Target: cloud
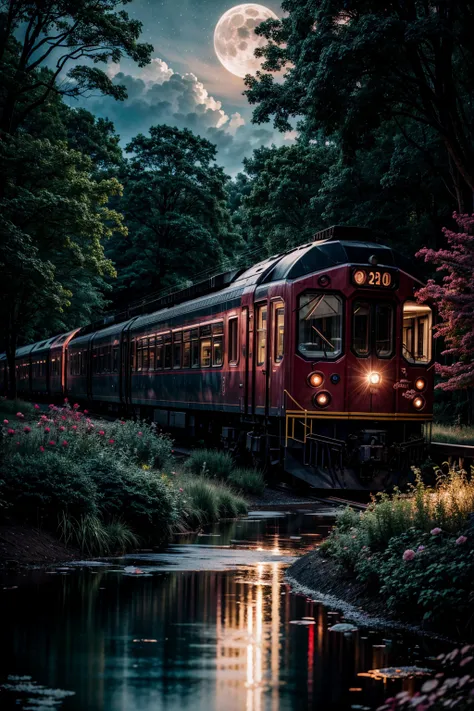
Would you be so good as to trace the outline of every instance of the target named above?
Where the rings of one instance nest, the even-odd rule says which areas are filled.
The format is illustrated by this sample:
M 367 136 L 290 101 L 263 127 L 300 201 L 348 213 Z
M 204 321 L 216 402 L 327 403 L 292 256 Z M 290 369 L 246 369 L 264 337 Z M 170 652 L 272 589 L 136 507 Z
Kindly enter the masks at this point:
M 189 129 L 214 143 L 218 148 L 217 162 L 233 175 L 242 169 L 242 159 L 251 154 L 254 149 L 263 145 L 286 145 L 296 137 L 293 132 L 283 135 L 274 130 L 255 126 L 241 112 L 235 111 L 229 115 L 224 109 L 221 101 L 210 95 L 202 82 L 192 72 L 181 74 L 175 71 L 159 58 L 154 58 L 150 64 L 132 74 L 123 72 L 119 64 L 108 65 L 107 72 L 114 82 L 125 85 L 129 97 L 123 102 L 118 102 L 108 97 L 101 97 L 93 100 L 92 110 L 97 114 L 112 119 L 124 145 L 139 133 L 147 133 L 151 125 L 166 124 Z

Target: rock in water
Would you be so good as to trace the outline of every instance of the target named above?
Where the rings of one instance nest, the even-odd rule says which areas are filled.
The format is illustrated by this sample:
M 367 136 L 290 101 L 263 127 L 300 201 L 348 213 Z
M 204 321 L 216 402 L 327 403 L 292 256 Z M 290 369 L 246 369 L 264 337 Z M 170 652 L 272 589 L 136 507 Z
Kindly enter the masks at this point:
M 358 629 L 357 627 L 351 624 L 347 623 L 337 623 L 329 628 L 329 631 L 334 632 L 348 633 L 357 631 Z

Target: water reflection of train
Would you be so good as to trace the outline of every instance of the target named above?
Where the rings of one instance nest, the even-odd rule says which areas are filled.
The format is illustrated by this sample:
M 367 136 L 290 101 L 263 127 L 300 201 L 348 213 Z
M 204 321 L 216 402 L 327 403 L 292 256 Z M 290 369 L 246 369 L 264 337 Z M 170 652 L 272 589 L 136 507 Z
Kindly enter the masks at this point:
M 163 426 L 184 429 L 201 440 L 211 435 L 233 448 L 246 448 L 259 460 L 281 465 L 291 474 L 322 488 L 379 488 L 388 484 L 391 477 L 422 461 L 432 415 L 432 309 L 417 303 L 414 294 L 421 283 L 414 274 L 415 267 L 386 245 L 374 244 L 362 228 L 334 227 L 317 234 L 313 241 L 242 270 L 218 275 L 185 290 L 156 299 L 122 317 L 20 348 L 16 355 L 18 393 L 33 398 L 67 395 L 77 401 L 149 417 Z

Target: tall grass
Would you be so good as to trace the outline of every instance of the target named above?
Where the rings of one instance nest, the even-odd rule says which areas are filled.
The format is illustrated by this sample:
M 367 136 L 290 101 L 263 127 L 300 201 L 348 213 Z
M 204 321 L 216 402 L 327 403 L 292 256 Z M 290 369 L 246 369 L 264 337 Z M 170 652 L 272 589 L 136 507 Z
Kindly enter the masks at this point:
M 262 494 L 265 488 L 265 481 L 262 472 L 256 469 L 237 468 L 232 470 L 227 480 L 231 484 L 238 490 L 252 494 Z
M 186 470 L 195 475 L 203 475 L 212 478 L 226 479 L 230 476 L 235 465 L 232 456 L 228 453 L 215 450 L 205 449 L 198 449 L 193 451 L 189 458 L 185 463 Z
M 137 547 L 139 543 L 139 539 L 122 520 L 114 520 L 109 523 L 105 523 L 96 515 L 87 515 L 79 518 L 75 518 L 62 511 L 59 517 L 58 526 L 59 538 L 67 545 L 76 547 L 84 554 L 89 556 L 122 553 Z
M 182 497 L 181 502 L 183 523 L 189 527 L 194 528 L 200 525 L 217 521 L 222 517 L 229 517 L 233 518 L 239 515 L 245 515 L 248 510 L 247 502 L 223 482 L 212 480 L 202 476 L 196 477 L 188 475 L 181 479 Z
M 437 424 L 432 424 L 432 441 L 470 445 L 474 445 L 474 427 L 466 427 L 452 426 Z

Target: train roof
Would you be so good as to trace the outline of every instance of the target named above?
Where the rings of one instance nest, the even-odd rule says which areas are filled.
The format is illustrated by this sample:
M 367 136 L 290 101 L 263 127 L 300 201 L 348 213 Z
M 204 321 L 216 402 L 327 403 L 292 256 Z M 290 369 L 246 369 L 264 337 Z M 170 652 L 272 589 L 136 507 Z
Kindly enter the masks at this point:
M 53 348 L 57 347 L 63 344 L 66 339 L 74 333 L 76 329 L 75 330 L 53 336 L 49 338 L 21 347 L 16 350 L 15 357 L 20 358 L 32 354 L 37 354 L 47 352 Z

